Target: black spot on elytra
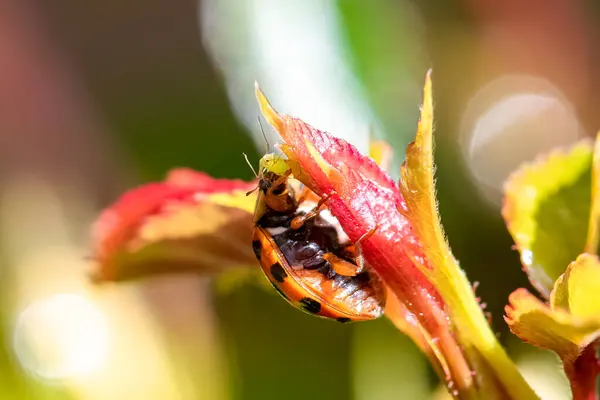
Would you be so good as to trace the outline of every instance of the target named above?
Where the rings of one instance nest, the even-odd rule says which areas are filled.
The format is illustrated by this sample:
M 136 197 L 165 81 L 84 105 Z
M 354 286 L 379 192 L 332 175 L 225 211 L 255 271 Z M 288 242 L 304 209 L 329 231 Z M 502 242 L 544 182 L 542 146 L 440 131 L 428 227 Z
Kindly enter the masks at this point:
M 306 297 L 302 299 L 301 299 L 299 303 L 305 311 L 315 314 L 321 311 L 321 304 L 317 301 L 313 299 Z
M 252 243 L 252 247 L 255 255 L 256 257 L 259 261 L 261 260 L 262 246 L 261 242 L 258 240 L 254 240 Z
M 282 283 L 287 277 L 288 276 L 286 272 L 282 266 L 279 262 L 277 262 L 270 266 L 270 272 L 273 277 L 277 282 Z
M 341 318 L 337 318 L 337 322 L 344 323 L 352 322 L 351 321 L 351 319 L 346 317 L 339 317 Z

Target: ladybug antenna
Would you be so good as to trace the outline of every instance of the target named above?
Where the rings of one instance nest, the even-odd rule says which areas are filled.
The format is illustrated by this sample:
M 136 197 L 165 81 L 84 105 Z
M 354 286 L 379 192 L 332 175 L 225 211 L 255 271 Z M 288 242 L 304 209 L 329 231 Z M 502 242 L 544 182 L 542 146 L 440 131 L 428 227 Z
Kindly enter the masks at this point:
M 260 116 L 258 116 L 257 119 L 261 132 L 265 142 L 266 148 L 265 154 L 268 154 L 270 151 L 270 145 L 268 141 L 267 137 L 262 125 L 260 118 Z
M 248 156 L 244 153 L 242 153 L 248 165 L 252 171 L 256 178 L 258 178 L 258 175 L 255 170 L 248 158 Z

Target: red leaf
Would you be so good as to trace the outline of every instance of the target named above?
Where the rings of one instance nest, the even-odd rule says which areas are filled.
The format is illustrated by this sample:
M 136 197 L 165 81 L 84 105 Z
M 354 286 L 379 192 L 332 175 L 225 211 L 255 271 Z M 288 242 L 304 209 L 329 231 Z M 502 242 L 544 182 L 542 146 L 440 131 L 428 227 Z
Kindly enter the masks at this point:
M 210 219 L 217 216 L 214 211 L 204 216 L 199 207 L 205 203 L 211 202 L 215 195 L 221 194 L 242 195 L 256 186 L 256 182 L 246 182 L 239 180 L 215 179 L 206 174 L 188 169 L 175 169 L 169 173 L 167 179 L 162 183 L 150 183 L 131 190 L 123 195 L 112 205 L 102 212 L 92 229 L 93 257 L 99 269 L 94 272 L 96 280 L 109 280 L 120 279 L 120 270 L 125 262 L 121 258 L 124 253 L 133 258 L 144 246 L 161 242 L 169 244 L 174 252 L 177 245 L 180 252 L 181 247 L 198 230 L 214 222 Z M 193 218 L 187 218 L 184 224 L 177 221 L 178 226 L 167 229 L 163 232 L 153 232 L 151 239 L 140 237 L 142 229 L 151 222 L 156 224 L 159 219 L 161 229 L 168 226 L 169 219 L 174 219 L 178 212 L 189 211 L 199 211 Z M 231 208 L 230 217 L 219 226 L 224 227 L 229 222 L 239 224 L 238 231 L 247 231 L 249 238 L 251 233 L 251 213 L 241 207 L 215 205 L 215 207 Z M 153 254 L 163 256 L 170 250 L 153 248 Z M 201 251 L 207 251 L 206 246 L 198 246 L 197 260 L 202 256 Z M 238 257 L 231 257 L 238 262 L 244 259 L 244 252 Z M 254 196 L 242 200 L 253 204 Z M 126 277 L 140 275 L 129 271 Z M 206 257 L 214 261 L 214 255 L 206 254 Z M 173 261 L 177 261 L 177 254 L 173 254 Z M 249 265 L 253 261 L 250 252 Z M 144 259 L 145 263 L 153 260 Z M 169 269 L 166 264 L 162 269 Z M 213 269 L 220 267 L 214 264 Z M 234 255 L 229 248 L 229 254 Z M 207 232 L 202 232 L 205 237 Z

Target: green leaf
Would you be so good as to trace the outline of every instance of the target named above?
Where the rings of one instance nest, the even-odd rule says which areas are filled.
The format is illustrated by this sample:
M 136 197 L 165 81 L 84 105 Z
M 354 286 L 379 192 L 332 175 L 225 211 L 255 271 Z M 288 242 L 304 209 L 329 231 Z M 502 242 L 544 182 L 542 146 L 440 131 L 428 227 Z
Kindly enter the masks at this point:
M 591 209 L 589 219 L 589 224 L 585 252 L 598 254 L 598 247 L 600 240 L 600 139 L 600 133 L 598 133 L 594 147 L 592 174 L 591 191 Z
M 374 2 L 348 1 L 337 1 L 341 29 L 345 34 L 349 65 L 361 83 L 361 91 L 370 106 L 378 117 L 377 121 L 381 124 L 377 132 L 397 150 L 390 170 L 395 178 L 403 156 L 403 150 L 414 135 L 414 121 L 418 116 L 418 110 L 414 107 L 420 96 L 421 71 L 427 67 L 427 57 L 422 44 L 424 33 L 423 22 L 415 5 L 406 0 L 386 0 Z
M 509 304 L 506 308 L 506 320 L 512 332 L 524 341 L 537 346 L 555 351 L 562 359 L 566 359 L 572 362 L 577 356 L 580 347 L 588 344 L 588 337 L 600 329 L 600 324 L 592 320 L 588 322 L 577 321 L 573 319 L 571 315 L 563 310 L 553 310 L 525 289 L 521 288 L 512 293 L 509 299 Z
M 233 391 L 232 399 L 246 400 L 257 399 L 263 400 L 352 399 L 350 370 L 352 327 L 312 316 L 301 312 L 294 312 L 286 302 L 273 298 L 275 291 L 265 291 L 253 285 L 248 285 L 226 296 L 220 295 L 215 303 L 220 317 L 220 326 L 230 358 L 229 363 L 232 377 Z
M 427 76 L 424 91 L 424 98 L 415 141 L 408 145 L 406 152 L 406 160 L 401 169 L 400 190 L 406 203 L 406 210 L 402 212 L 409 220 L 423 250 L 425 258 L 412 255 L 427 277 L 435 286 L 446 303 L 446 309 L 455 328 L 455 334 L 470 364 L 469 375 L 477 376 L 478 386 L 467 386 L 470 395 L 480 396 L 485 391 L 488 398 L 495 396 L 506 396 L 517 399 L 536 398 L 534 393 L 521 376 L 496 339 L 472 291 L 472 287 L 454 256 L 444 234 L 438 210 L 435 190 L 433 146 L 433 104 L 430 71 Z M 449 362 L 456 363 L 456 357 Z M 455 368 L 456 372 L 461 372 L 460 368 Z M 458 388 L 462 382 L 458 381 Z
M 555 283 L 549 305 L 541 301 L 525 289 L 518 289 L 509 296 L 509 304 L 506 308 L 506 320 L 512 332 L 523 340 L 536 346 L 554 351 L 561 358 L 566 373 L 570 380 L 575 399 L 584 398 L 586 393 L 595 391 L 595 379 L 598 369 L 593 342 L 600 337 L 600 262 L 597 256 L 583 253 L 574 262 L 569 265 L 566 271 Z
M 581 254 L 574 263 L 570 264 L 566 271 L 557 281 L 551 296 L 551 305 L 553 309 L 562 309 L 570 313 L 574 318 L 596 320 L 600 323 L 600 263 L 597 256 L 586 254 Z
M 509 178 L 505 185 L 505 196 L 502 214 L 519 251 L 522 263 L 534 287 L 547 299 L 555 281 L 564 271 L 568 264 L 585 250 L 590 211 L 591 187 L 592 145 L 589 141 L 581 141 L 567 151 L 556 151 L 532 163 L 524 165 Z
M 384 318 L 367 324 L 356 324 L 353 328 L 353 332 L 350 369 L 352 373 L 355 400 L 377 399 L 382 400 L 395 400 L 402 398 L 417 400 L 431 399 L 431 390 L 429 381 L 427 360 L 409 338 L 396 331 Z

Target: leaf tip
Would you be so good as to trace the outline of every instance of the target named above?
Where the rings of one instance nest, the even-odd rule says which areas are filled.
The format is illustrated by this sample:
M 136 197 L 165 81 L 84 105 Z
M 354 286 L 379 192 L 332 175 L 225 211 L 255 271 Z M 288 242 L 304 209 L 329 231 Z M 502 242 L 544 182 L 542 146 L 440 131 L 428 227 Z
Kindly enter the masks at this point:
M 257 99 L 260 109 L 267 122 L 273 126 L 278 132 L 282 132 L 285 126 L 285 122 L 281 116 L 272 106 L 269 101 L 260 88 L 259 84 L 255 80 L 255 95 Z

